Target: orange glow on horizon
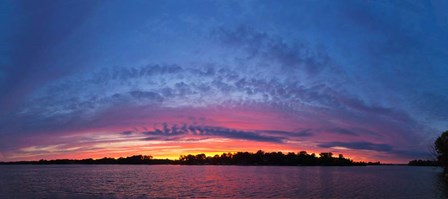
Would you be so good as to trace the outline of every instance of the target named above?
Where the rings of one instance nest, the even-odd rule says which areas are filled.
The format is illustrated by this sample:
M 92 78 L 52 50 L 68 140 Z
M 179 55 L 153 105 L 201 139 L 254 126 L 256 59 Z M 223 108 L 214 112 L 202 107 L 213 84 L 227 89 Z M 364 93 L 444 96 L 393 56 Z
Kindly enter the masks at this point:
M 90 158 L 97 159 L 105 157 L 117 158 L 135 155 L 150 155 L 158 159 L 177 159 L 182 155 L 205 153 L 208 156 L 220 155 L 224 153 L 245 152 L 250 152 L 254 153 L 260 150 L 267 152 L 276 152 L 280 151 L 284 153 L 306 151 L 310 154 L 315 153 L 317 157 L 322 152 L 332 152 L 336 157 L 339 153 L 355 161 L 380 161 L 386 163 L 408 163 L 407 159 L 399 159 L 395 156 L 384 152 L 351 149 L 344 147 L 336 146 L 329 148 L 320 148 L 318 144 L 342 139 L 347 142 L 371 139 L 367 137 L 350 136 L 325 132 L 313 132 L 313 136 L 301 136 L 277 135 L 282 138 L 280 142 L 267 140 L 263 141 L 249 140 L 237 137 L 226 137 L 221 134 L 200 135 L 192 133 L 183 134 L 177 139 L 171 141 L 165 137 L 158 137 L 161 139 L 146 139 L 156 128 L 163 129 L 163 124 L 174 125 L 196 125 L 204 127 L 213 127 L 229 129 L 236 132 L 240 131 L 255 134 L 259 131 L 286 131 L 292 134 L 311 128 L 317 128 L 318 124 L 310 122 L 299 122 L 290 117 L 285 113 L 281 113 L 271 110 L 253 108 L 249 109 L 245 108 L 238 109 L 232 108 L 206 108 L 179 111 L 167 109 L 154 116 L 142 117 L 130 124 L 104 127 L 92 128 L 74 132 L 70 131 L 62 133 L 58 136 L 51 135 L 51 139 L 44 136 L 30 136 L 24 139 L 25 145 L 17 151 L 0 154 L 4 157 L 0 161 L 12 161 L 50 159 L 83 159 Z M 132 130 L 132 134 L 126 135 L 120 133 Z M 190 115 L 205 119 L 190 119 Z M 267 135 L 276 137 L 275 133 Z
M 133 155 L 151 155 L 155 159 L 164 159 L 177 160 L 182 155 L 190 155 L 204 154 L 211 157 L 225 153 L 248 152 L 255 153 L 259 150 L 266 152 L 281 152 L 285 154 L 292 152 L 297 154 L 301 151 L 305 151 L 309 154 L 313 153 L 318 157 L 320 152 L 332 152 L 334 157 L 337 157 L 340 153 L 346 158 L 352 159 L 354 161 L 374 162 L 379 161 L 383 163 L 404 163 L 408 160 L 397 160 L 392 158 L 388 159 L 385 158 L 381 159 L 376 158 L 373 156 L 367 156 L 365 151 L 346 150 L 342 151 L 338 150 L 328 150 L 316 148 L 317 149 L 292 148 L 277 144 L 273 144 L 262 146 L 258 142 L 238 141 L 232 141 L 230 142 L 223 142 L 221 147 L 217 146 L 217 143 L 209 143 L 204 146 L 197 146 L 197 144 L 192 143 L 186 144 L 183 148 L 175 147 L 171 148 L 168 146 L 161 147 L 160 150 L 148 150 L 143 147 L 114 149 L 108 149 L 68 153 L 56 153 L 52 154 L 48 153 L 31 155 L 19 155 L 10 160 L 13 161 L 49 159 L 85 159 L 89 158 L 98 159 L 106 157 L 115 158 L 132 156 Z M 245 147 L 229 147 L 232 145 L 241 145 L 245 144 Z M 212 145 L 216 147 L 208 147 Z

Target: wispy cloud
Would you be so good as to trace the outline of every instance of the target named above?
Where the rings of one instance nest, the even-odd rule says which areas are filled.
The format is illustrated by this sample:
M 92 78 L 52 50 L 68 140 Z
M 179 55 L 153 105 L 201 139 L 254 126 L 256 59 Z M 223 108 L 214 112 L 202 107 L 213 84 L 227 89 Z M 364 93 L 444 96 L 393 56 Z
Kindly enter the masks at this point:
M 152 131 L 142 132 L 149 137 L 144 138 L 144 140 L 161 140 L 168 141 L 181 140 L 185 139 L 185 135 L 190 135 L 204 137 L 218 137 L 234 139 L 238 139 L 254 141 L 265 142 L 282 143 L 285 137 L 281 137 L 271 131 L 246 131 L 228 128 L 220 127 L 208 126 L 186 125 L 186 124 L 179 126 L 174 124 L 170 127 L 167 123 L 163 123 L 163 128 Z M 260 132 L 271 133 L 273 135 L 264 135 Z M 290 135 L 295 133 L 287 132 L 281 132 Z
M 393 148 L 391 145 L 385 144 L 379 144 L 368 142 L 327 142 L 329 143 L 324 143 L 317 145 L 320 147 L 326 148 L 339 147 L 343 147 L 351 149 L 362 150 L 368 150 L 384 152 L 389 152 L 393 150 Z
M 216 39 L 224 44 L 234 48 L 244 50 L 247 54 L 246 59 L 261 59 L 264 61 L 270 62 L 275 61 L 278 66 L 288 71 L 295 70 L 305 71 L 309 75 L 314 75 L 320 72 L 326 68 L 333 67 L 330 62 L 330 58 L 324 49 L 315 49 L 310 46 L 308 46 L 304 43 L 295 43 L 291 44 L 286 42 L 280 38 L 270 35 L 268 33 L 259 31 L 249 26 L 240 26 L 234 29 L 220 28 L 213 31 L 213 35 Z

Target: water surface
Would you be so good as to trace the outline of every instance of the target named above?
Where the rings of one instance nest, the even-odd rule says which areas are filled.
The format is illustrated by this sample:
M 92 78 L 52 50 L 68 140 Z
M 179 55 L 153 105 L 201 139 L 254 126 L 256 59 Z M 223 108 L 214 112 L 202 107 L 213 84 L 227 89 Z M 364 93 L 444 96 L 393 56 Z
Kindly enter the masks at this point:
M 174 198 L 178 197 L 239 198 L 253 197 L 258 198 L 448 198 L 448 184 L 442 176 L 440 168 L 426 167 L 391 166 L 343 167 L 303 167 L 259 166 L 191 166 L 169 165 L 9 165 L 0 167 L 0 198 Z

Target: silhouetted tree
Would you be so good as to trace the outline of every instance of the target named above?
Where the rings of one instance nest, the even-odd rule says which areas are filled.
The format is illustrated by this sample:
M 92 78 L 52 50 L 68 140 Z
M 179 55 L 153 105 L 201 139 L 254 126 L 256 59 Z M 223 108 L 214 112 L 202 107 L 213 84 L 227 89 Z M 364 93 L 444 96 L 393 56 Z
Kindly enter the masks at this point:
M 445 131 L 436 139 L 435 144 L 435 149 L 437 154 L 437 158 L 440 165 L 444 167 L 444 172 L 447 173 L 448 171 L 448 131 Z
M 326 153 L 321 153 L 319 154 L 320 158 L 319 159 L 320 165 L 325 165 L 323 166 L 329 165 L 333 165 L 333 159 L 332 155 L 334 155 L 330 152 Z

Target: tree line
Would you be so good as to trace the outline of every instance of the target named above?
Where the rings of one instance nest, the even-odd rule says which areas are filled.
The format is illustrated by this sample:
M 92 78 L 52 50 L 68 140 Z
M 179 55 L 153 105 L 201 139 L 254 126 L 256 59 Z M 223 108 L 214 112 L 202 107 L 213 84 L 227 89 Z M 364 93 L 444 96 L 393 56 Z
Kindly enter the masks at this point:
M 225 153 L 220 155 L 208 156 L 201 154 L 194 155 L 190 154 L 186 155 L 181 155 L 178 160 L 160 159 L 155 159 L 151 156 L 145 155 L 136 155 L 127 157 L 113 158 L 106 157 L 99 159 L 91 159 L 93 158 L 79 160 L 71 159 L 42 160 L 36 161 L 0 162 L 0 164 L 65 164 L 166 164 L 189 165 L 267 165 L 290 166 L 355 166 L 376 165 L 380 165 L 380 162 L 356 162 L 340 154 L 335 158 L 331 152 L 325 153 L 320 153 L 318 157 L 314 153 L 308 154 L 305 150 L 298 153 L 289 152 L 285 154 L 281 152 L 265 152 L 260 150 L 255 153 L 247 152 Z
M 440 165 L 438 161 L 428 160 L 413 160 L 408 163 L 409 166 L 440 166 Z
M 106 157 L 99 159 L 93 159 L 91 158 L 78 160 L 74 159 L 66 159 L 46 160 L 42 159 L 38 161 L 26 161 L 6 162 L 0 162 L 0 164 L 44 164 L 42 165 L 49 164 L 171 164 L 173 160 L 165 159 L 155 159 L 154 160 L 152 156 L 144 155 L 132 155 L 134 156 L 115 158 Z
M 224 153 L 220 155 L 208 156 L 204 154 L 190 155 L 181 156 L 179 160 L 179 164 L 190 165 L 268 165 L 291 166 L 295 166 L 299 165 L 306 166 L 364 166 L 370 164 L 380 164 L 380 162 L 373 163 L 371 162 L 354 162 L 353 160 L 346 158 L 341 154 L 334 158 L 332 152 L 324 153 L 320 153 L 318 158 L 314 153 L 310 154 L 304 151 L 297 153 L 290 152 L 285 154 L 281 152 L 266 152 L 260 150 L 255 153 L 246 152 Z

